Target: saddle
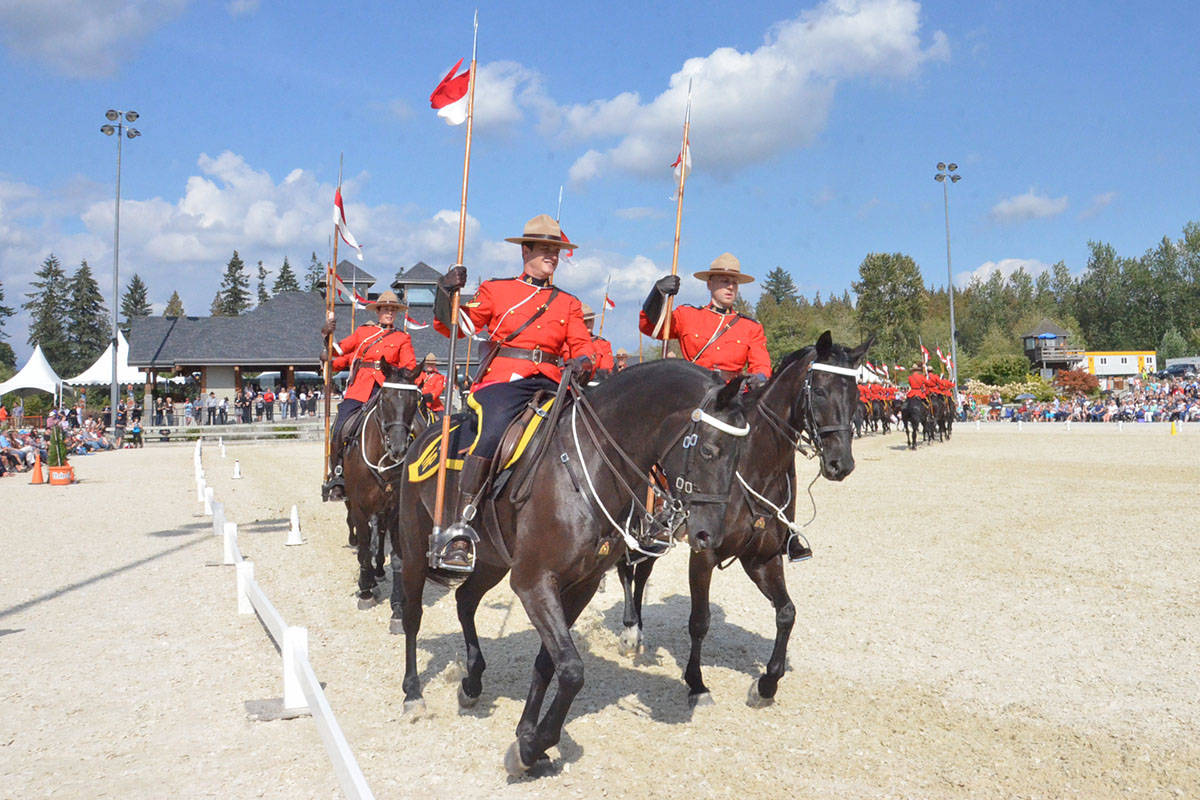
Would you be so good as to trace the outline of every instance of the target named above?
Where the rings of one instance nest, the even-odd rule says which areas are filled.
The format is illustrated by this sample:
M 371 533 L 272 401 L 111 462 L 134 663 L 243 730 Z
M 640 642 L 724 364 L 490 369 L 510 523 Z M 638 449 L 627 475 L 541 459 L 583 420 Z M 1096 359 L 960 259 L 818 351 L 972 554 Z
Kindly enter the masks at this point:
M 554 403 L 554 396 L 548 392 L 538 392 L 511 423 L 506 428 L 493 459 L 492 486 L 497 489 L 527 449 L 540 429 L 542 421 L 547 418 Z M 410 463 L 408 469 L 408 480 L 416 484 L 436 475 L 441 448 L 440 430 L 426 441 L 419 457 Z M 447 470 L 462 470 L 463 456 L 470 450 L 470 444 L 463 442 L 463 432 L 471 433 L 467 425 L 473 418 L 469 413 L 458 413 L 451 416 L 450 441 L 450 455 L 447 459 Z

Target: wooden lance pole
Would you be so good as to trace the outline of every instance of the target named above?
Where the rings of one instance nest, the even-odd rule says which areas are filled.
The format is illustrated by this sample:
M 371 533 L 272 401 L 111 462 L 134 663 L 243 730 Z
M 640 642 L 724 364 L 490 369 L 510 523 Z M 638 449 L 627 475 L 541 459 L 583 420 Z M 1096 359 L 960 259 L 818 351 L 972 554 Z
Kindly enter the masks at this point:
M 448 371 L 450 378 L 446 383 L 443 404 L 446 410 L 442 418 L 441 443 L 437 475 L 433 527 L 433 537 L 437 537 L 441 530 L 444 514 L 446 471 L 450 434 L 450 413 L 455 372 L 456 343 L 459 335 L 460 291 L 455 291 L 451 298 L 451 303 Z M 477 10 L 474 21 L 474 34 L 469 76 L 466 138 L 462 179 L 456 266 L 463 265 L 467 202 L 473 122 L 473 111 L 476 71 L 478 16 Z M 468 352 L 471 343 L 468 339 Z
M 678 275 L 678 265 L 684 192 L 690 158 L 689 147 L 689 138 L 691 99 L 691 83 L 689 82 L 688 97 L 679 160 L 680 169 L 677 190 L 677 201 L 671 275 Z M 667 296 L 663 315 L 660 319 L 663 329 L 661 357 L 667 357 L 670 336 L 673 296 Z
M 332 359 L 335 330 L 326 340 L 325 347 L 326 357 L 323 363 L 324 446 L 324 480 L 329 481 L 331 442 L 330 437 L 331 419 Z M 335 222 L 332 238 L 332 253 L 326 276 L 325 301 L 326 319 L 333 322 L 336 318 L 334 280 L 337 258 L 339 233 Z M 338 193 L 342 182 L 342 154 L 339 154 Z

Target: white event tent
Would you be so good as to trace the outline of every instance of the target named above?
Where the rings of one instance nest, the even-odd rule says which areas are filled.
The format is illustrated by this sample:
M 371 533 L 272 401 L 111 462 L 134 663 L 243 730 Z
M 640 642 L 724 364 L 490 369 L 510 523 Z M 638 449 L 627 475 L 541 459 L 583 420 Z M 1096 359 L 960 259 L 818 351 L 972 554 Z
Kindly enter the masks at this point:
M 90 367 L 80 374 L 63 382 L 72 386 L 91 385 L 110 385 L 112 381 L 112 343 Z M 118 331 L 117 358 L 117 376 L 119 384 L 146 384 L 147 374 L 131 367 L 128 362 L 129 350 L 128 344 L 122 332 Z
M 26 363 L 17 374 L 7 381 L 0 383 L 0 395 L 26 389 L 34 389 L 47 392 L 57 397 L 61 390 L 62 380 L 55 372 L 46 359 L 41 348 L 38 344 Z

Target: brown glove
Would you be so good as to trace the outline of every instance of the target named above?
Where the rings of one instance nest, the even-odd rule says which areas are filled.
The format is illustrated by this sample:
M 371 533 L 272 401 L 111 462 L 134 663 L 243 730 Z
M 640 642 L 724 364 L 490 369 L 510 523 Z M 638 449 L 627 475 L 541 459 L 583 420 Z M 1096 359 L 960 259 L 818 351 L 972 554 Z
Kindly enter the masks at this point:
M 334 333 L 336 326 L 336 320 L 327 320 L 323 325 L 321 329 L 321 337 L 329 337 Z

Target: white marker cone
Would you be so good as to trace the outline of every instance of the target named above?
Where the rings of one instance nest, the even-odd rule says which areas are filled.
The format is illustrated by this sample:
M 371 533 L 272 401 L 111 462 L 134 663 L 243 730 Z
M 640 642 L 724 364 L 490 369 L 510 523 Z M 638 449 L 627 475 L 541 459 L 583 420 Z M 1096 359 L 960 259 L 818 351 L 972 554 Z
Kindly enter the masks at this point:
M 240 461 L 235 459 L 234 469 L 232 479 L 241 479 L 243 476 L 240 467 Z
M 294 504 L 291 509 L 290 518 L 290 527 L 287 539 L 285 544 L 289 546 L 302 545 L 304 541 L 301 536 L 298 517 L 298 508 Z

